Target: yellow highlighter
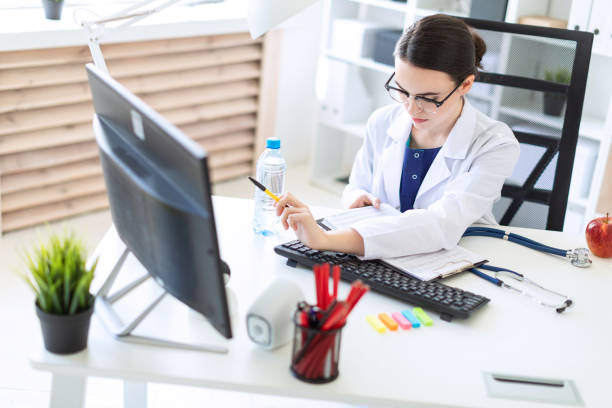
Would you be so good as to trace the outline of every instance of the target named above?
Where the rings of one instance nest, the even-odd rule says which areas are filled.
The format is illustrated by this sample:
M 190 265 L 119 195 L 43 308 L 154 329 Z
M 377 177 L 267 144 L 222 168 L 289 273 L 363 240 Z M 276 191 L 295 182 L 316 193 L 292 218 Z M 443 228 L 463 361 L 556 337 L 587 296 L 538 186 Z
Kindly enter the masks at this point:
M 269 190 L 263 185 L 257 181 L 253 178 L 249 176 L 248 175 L 248 179 L 252 182 L 260 189 L 274 200 L 277 202 L 281 199 Z
M 379 319 L 375 314 L 370 314 L 366 316 L 366 320 L 377 332 L 382 334 L 386 332 L 386 328 L 385 326 Z

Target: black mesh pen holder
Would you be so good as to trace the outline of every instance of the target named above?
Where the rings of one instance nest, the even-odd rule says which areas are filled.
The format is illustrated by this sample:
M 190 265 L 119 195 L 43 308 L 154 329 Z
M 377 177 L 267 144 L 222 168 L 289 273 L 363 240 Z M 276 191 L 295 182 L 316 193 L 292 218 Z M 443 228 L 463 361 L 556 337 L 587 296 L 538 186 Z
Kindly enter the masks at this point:
M 302 324 L 300 320 L 300 311 L 296 311 L 294 318 L 294 333 L 291 364 L 290 369 L 294 376 L 299 379 L 306 382 L 318 384 L 327 383 L 336 379 L 339 373 L 338 367 L 340 352 L 341 334 L 344 324 L 340 327 L 332 329 L 326 330 Z

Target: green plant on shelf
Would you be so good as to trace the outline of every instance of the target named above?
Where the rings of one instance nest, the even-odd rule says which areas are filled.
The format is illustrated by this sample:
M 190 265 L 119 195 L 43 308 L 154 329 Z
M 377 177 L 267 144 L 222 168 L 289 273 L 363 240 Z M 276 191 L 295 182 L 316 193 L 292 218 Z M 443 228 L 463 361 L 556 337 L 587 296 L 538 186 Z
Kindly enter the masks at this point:
M 554 70 L 546 70 L 544 74 L 546 80 L 551 82 L 555 82 L 563 84 L 569 84 L 571 79 L 571 74 L 569 70 L 565 68 Z
M 89 308 L 93 305 L 95 298 L 90 293 L 90 287 L 97 264 L 97 259 L 91 267 L 87 270 L 85 251 L 82 243 L 74 234 L 66 232 L 62 235 L 52 234 L 46 243 L 41 243 L 36 247 L 25 253 L 26 272 L 22 276 L 36 294 L 36 304 L 43 312 L 62 315 L 74 315 Z

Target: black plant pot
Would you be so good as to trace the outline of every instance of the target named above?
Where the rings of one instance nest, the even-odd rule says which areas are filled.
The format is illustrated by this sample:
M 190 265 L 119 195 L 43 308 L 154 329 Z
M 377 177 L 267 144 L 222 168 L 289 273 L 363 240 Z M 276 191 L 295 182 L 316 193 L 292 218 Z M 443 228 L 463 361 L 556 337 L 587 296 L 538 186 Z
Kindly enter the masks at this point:
M 558 93 L 546 92 L 544 94 L 543 112 L 548 115 L 557 116 L 561 116 L 566 100 L 566 95 Z
M 86 310 L 74 315 L 62 315 L 47 313 L 43 311 L 35 304 L 36 312 L 40 320 L 45 348 L 50 352 L 60 354 L 68 354 L 77 352 L 86 348 L 91 317 L 94 310 L 93 305 Z
M 56 20 L 60 20 L 62 12 L 63 4 L 63 0 L 57 2 L 53 0 L 42 0 L 43 5 L 45 10 L 45 15 L 47 19 Z

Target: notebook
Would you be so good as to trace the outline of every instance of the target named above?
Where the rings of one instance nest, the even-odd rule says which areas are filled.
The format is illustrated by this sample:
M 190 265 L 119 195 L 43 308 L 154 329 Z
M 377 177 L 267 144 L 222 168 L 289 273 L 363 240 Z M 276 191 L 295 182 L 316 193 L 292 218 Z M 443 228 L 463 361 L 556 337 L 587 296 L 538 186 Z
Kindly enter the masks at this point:
M 393 267 L 418 279 L 426 281 L 447 277 L 474 267 L 480 266 L 488 261 L 483 257 L 460 246 L 450 249 L 444 249 L 430 253 L 381 259 L 381 261 Z M 374 217 L 397 216 L 402 213 L 388 204 L 382 203 L 379 210 L 371 206 L 352 209 L 317 220 L 318 224 L 324 229 L 329 230 L 347 228 L 359 221 Z

